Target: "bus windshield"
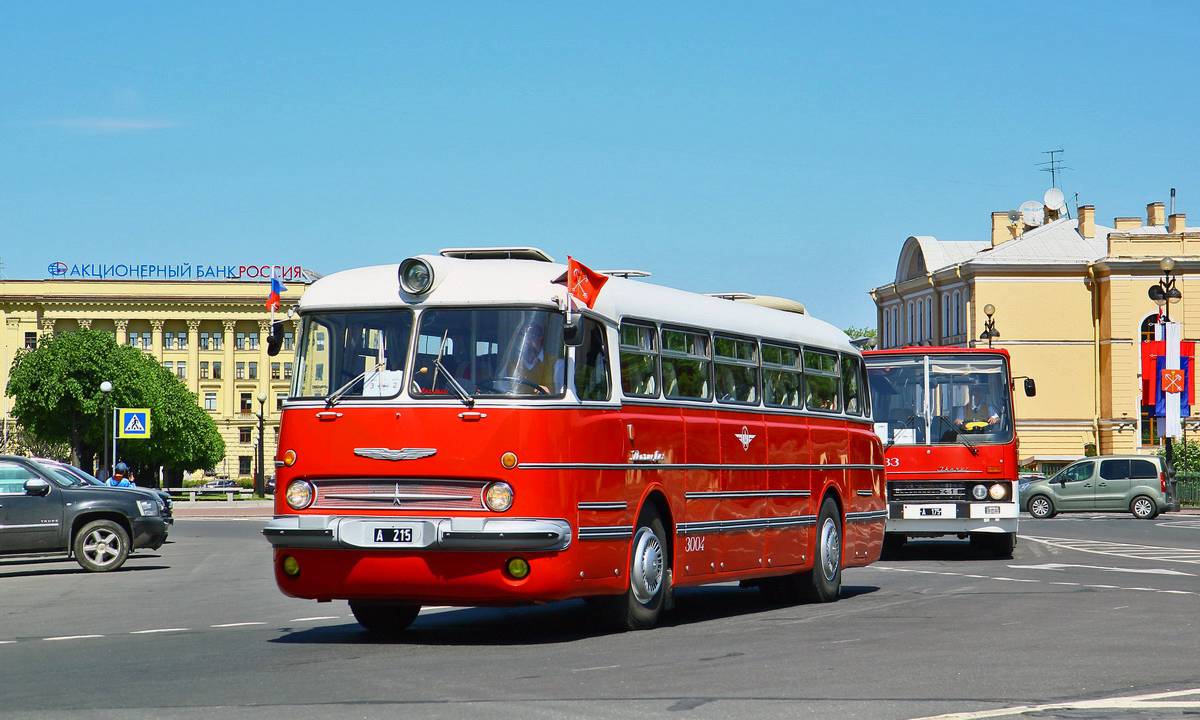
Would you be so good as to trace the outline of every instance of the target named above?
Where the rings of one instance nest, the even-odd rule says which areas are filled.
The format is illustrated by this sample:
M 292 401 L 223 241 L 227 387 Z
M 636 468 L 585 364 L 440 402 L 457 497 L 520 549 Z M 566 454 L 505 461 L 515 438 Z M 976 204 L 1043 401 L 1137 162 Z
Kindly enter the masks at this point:
M 875 412 L 876 429 L 885 443 L 891 445 L 984 444 L 1008 443 L 1013 440 L 1013 429 L 1010 384 L 1006 362 L 1001 356 L 940 355 L 878 355 L 865 358 Z
M 413 319 L 412 311 L 402 310 L 315 313 L 305 316 L 302 339 L 297 358 L 298 370 L 293 380 L 292 396 L 299 398 L 321 398 L 331 403 L 345 397 L 394 397 L 402 391 Z
M 565 347 L 563 335 L 564 320 L 562 313 L 541 309 L 489 309 L 430 309 L 423 312 L 419 320 L 412 392 L 418 398 L 440 397 L 457 392 L 446 376 L 451 375 L 470 396 L 562 396 L 565 383 Z M 445 370 L 439 371 L 435 361 Z

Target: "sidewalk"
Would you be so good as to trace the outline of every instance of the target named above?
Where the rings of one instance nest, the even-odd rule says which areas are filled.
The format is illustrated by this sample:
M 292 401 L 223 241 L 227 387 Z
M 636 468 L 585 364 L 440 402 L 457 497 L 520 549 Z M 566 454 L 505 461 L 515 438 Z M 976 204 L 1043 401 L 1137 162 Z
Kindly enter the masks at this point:
M 259 517 L 268 518 L 273 517 L 273 507 L 274 501 L 270 499 L 252 500 L 199 500 L 195 501 L 185 500 L 176 500 L 173 505 L 173 517 L 178 518 L 221 517 Z

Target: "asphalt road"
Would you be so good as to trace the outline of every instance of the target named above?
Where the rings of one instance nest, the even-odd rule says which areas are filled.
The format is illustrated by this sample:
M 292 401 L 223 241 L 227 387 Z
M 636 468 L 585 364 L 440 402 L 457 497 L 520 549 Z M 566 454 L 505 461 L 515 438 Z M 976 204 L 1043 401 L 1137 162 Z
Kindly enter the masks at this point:
M 1125 515 L 1081 515 L 1021 521 L 1021 540 L 1013 560 L 994 560 L 957 541 L 911 542 L 896 559 L 847 572 L 842 599 L 831 605 L 768 606 L 754 591 L 722 586 L 680 591 L 677 609 L 656 630 L 618 635 L 599 630 L 587 604 L 577 601 L 527 608 L 426 610 L 402 640 L 384 643 L 362 632 L 343 603 L 324 604 L 285 598 L 271 580 L 269 546 L 260 534 L 264 519 L 178 519 L 169 543 L 155 553 L 138 552 L 119 573 L 90 575 L 68 560 L 0 560 L 0 716 L 23 718 L 341 718 L 904 718 L 949 717 L 1122 718 L 1196 717 L 1200 706 L 1200 516 L 1168 515 L 1147 523 Z

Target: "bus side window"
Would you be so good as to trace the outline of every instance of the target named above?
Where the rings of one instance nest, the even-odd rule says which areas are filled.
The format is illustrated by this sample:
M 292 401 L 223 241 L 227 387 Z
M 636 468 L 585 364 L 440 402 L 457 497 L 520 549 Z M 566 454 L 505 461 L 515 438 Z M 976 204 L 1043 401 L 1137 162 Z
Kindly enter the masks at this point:
M 658 397 L 658 362 L 657 333 L 654 327 L 622 322 L 620 329 L 620 343 L 621 383 L 624 394 L 632 396 Z
M 709 338 L 708 333 L 671 329 L 663 329 L 662 334 L 663 347 L 662 358 L 664 381 L 673 373 L 676 388 L 674 392 L 668 390 L 667 395 L 673 397 L 707 400 L 711 398 Z
M 803 380 L 800 369 L 800 353 L 797 348 L 787 347 L 762 343 L 763 393 L 765 403 L 772 406 L 797 408 L 802 406 L 800 391 Z
M 842 385 L 845 410 L 848 414 L 857 415 L 862 415 L 863 411 L 861 399 L 861 388 L 858 358 L 851 355 L 842 355 L 841 360 Z
M 840 411 L 840 384 L 838 358 L 835 353 L 819 352 L 807 349 L 803 352 L 805 377 L 805 404 L 810 409 L 831 412 Z
M 716 336 L 714 340 L 716 376 L 715 380 L 717 399 L 724 402 L 746 403 L 753 404 L 758 402 L 758 353 L 755 341 Z
M 584 318 L 584 342 L 576 349 L 575 382 L 576 392 L 580 400 L 605 400 L 609 399 L 610 383 L 605 338 L 605 327 L 591 318 Z

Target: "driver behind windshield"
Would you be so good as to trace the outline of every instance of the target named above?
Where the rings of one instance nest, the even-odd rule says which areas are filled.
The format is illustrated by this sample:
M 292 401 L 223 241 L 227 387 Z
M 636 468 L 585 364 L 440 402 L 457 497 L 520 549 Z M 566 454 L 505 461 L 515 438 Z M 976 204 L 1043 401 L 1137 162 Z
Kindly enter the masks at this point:
M 969 430 L 978 430 L 985 427 L 990 427 L 999 421 L 999 415 L 996 409 L 985 401 L 983 389 L 977 386 L 970 389 L 969 398 L 967 404 L 957 409 L 954 423 L 957 428 Z
M 537 387 L 544 393 L 549 394 L 556 393 L 561 385 L 560 378 L 565 367 L 564 358 L 547 355 L 544 330 L 540 324 L 530 322 L 524 325 L 519 333 L 520 351 L 516 359 L 507 367 L 502 369 L 499 375 L 517 379 Z

